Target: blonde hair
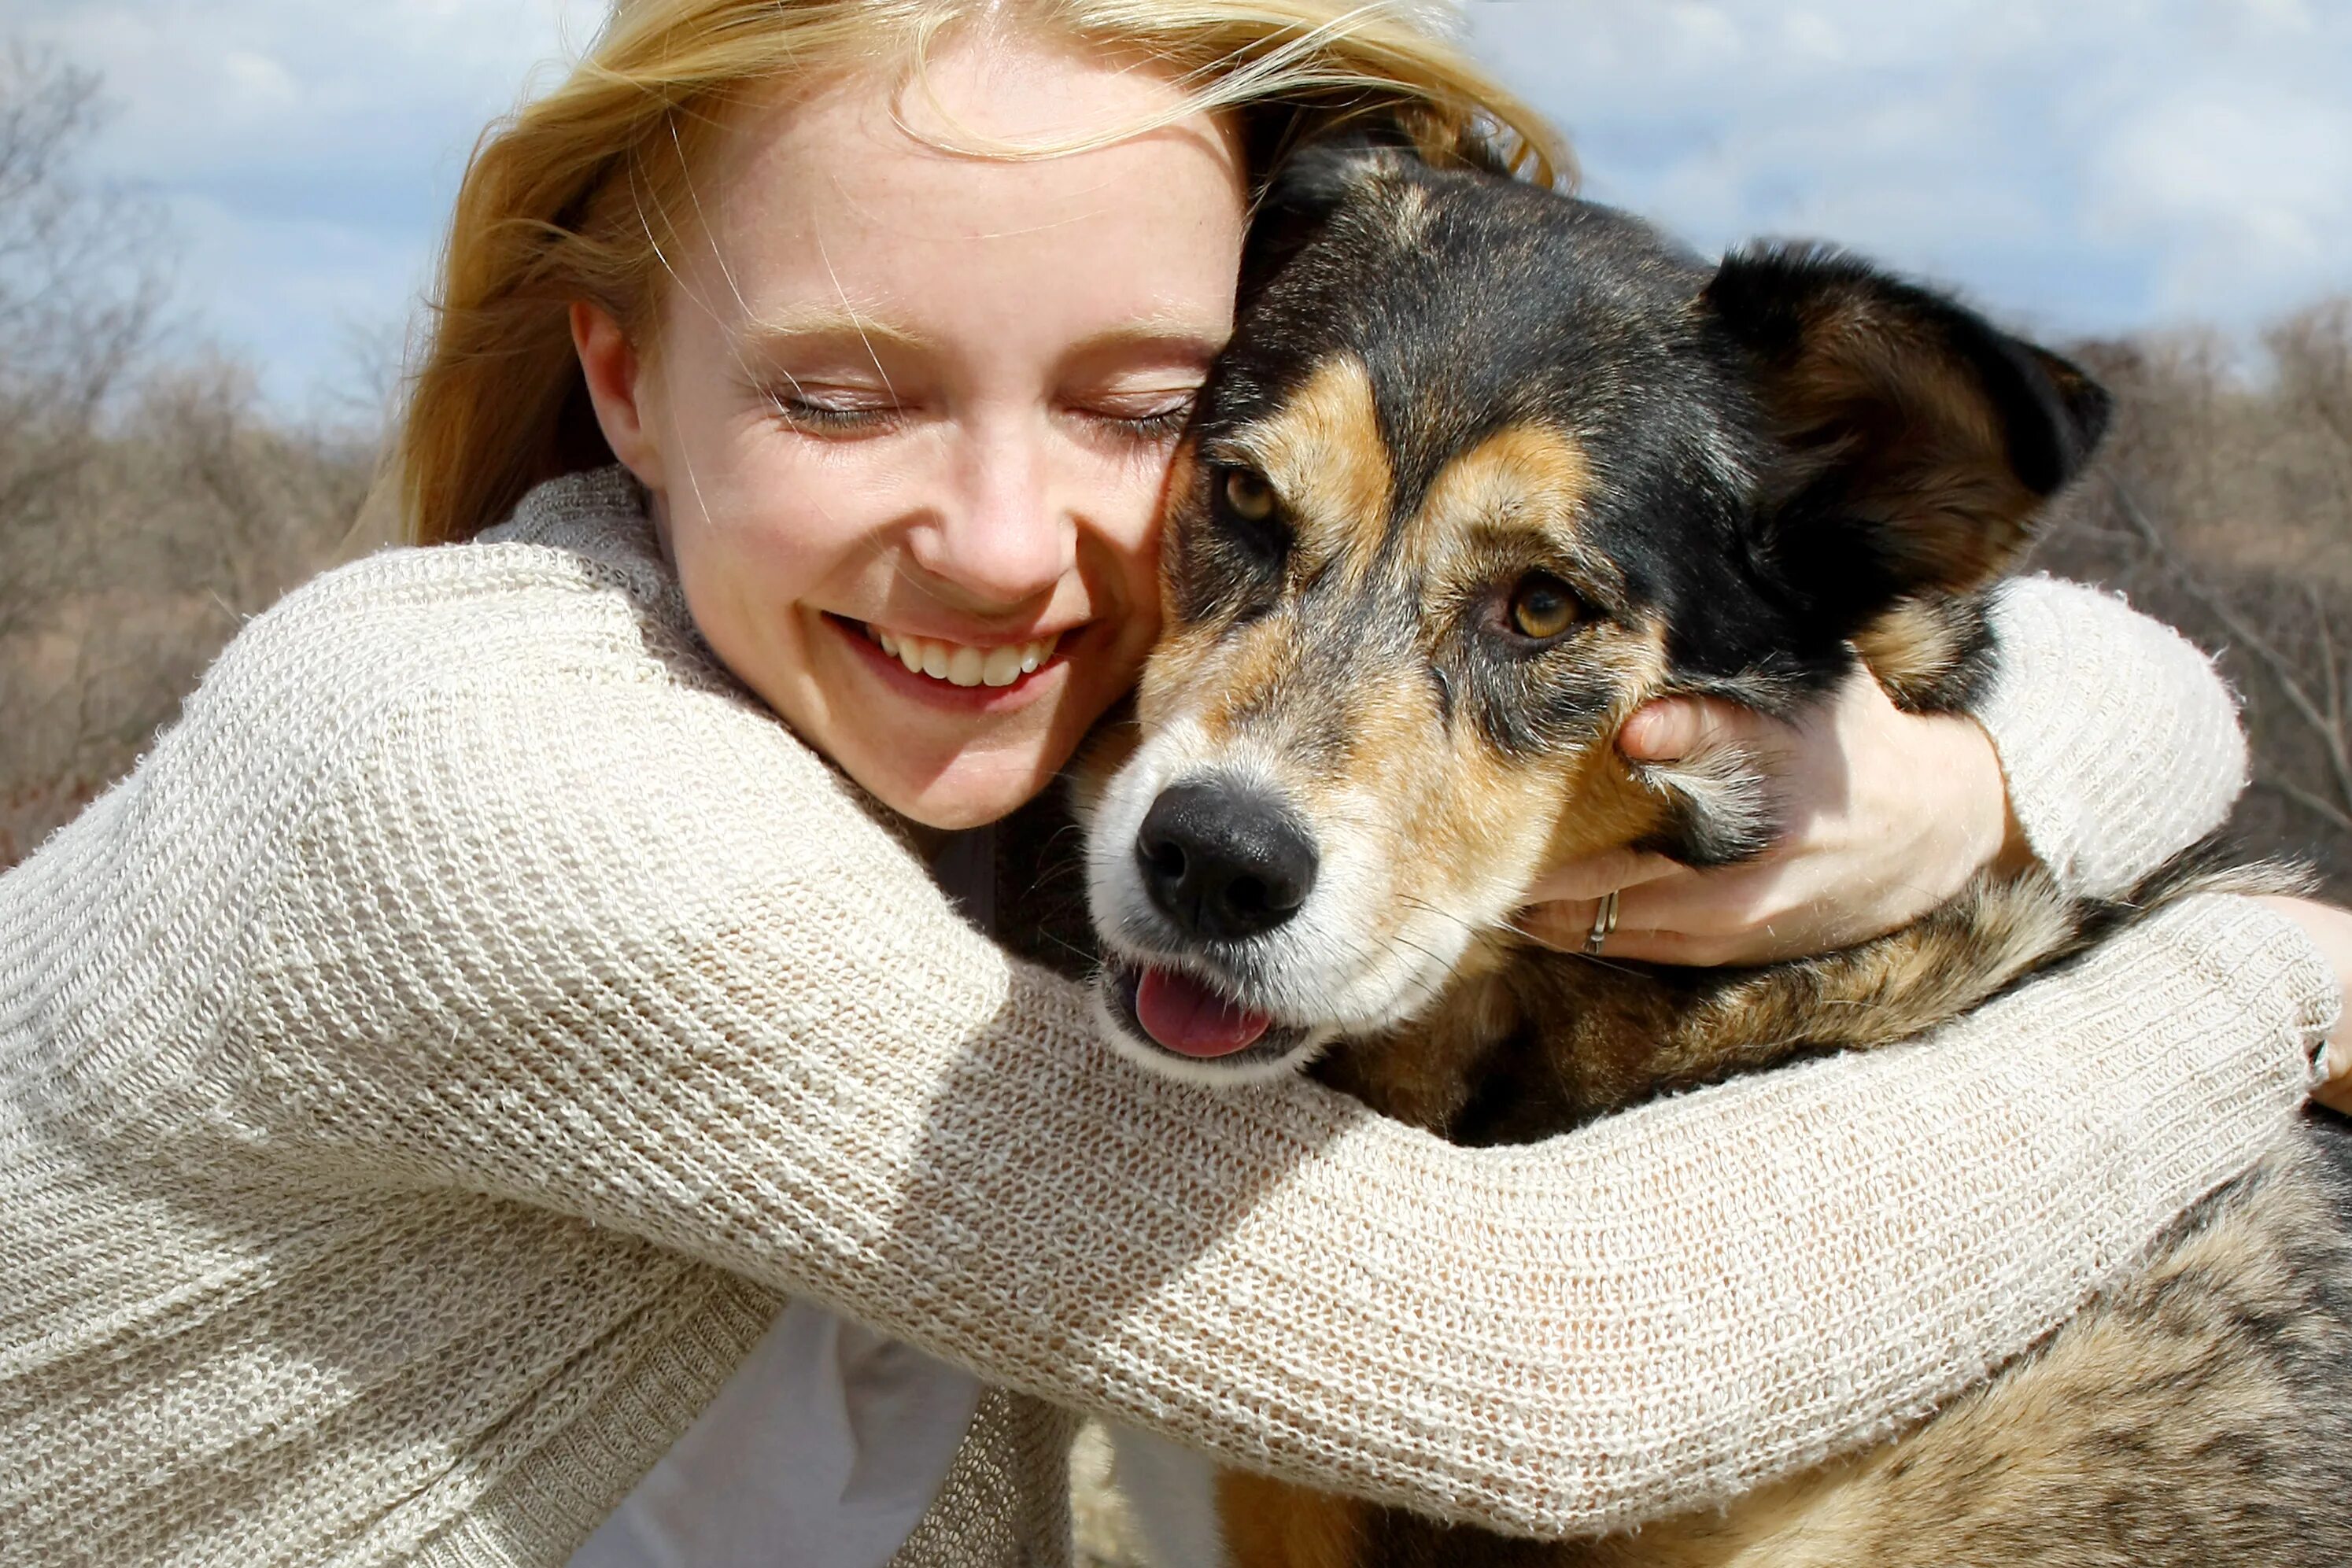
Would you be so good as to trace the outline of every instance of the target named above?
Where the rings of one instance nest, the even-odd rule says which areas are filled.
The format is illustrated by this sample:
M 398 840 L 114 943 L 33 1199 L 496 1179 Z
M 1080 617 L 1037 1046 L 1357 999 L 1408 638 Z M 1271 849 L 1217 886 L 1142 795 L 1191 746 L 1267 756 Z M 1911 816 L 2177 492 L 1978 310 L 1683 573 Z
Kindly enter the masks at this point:
M 1175 119 L 1202 111 L 1240 115 L 1253 192 L 1292 144 L 1341 122 L 1378 116 L 1433 157 L 1454 158 L 1475 141 L 1496 148 L 1523 177 L 1564 183 L 1569 162 L 1557 132 L 1403 4 L 1337 0 L 620 0 L 591 49 L 562 85 L 491 130 L 478 145 L 457 197 L 424 344 L 385 476 L 404 537 L 419 544 L 462 540 L 498 522 L 536 482 L 610 462 L 573 354 L 567 308 L 583 298 L 611 311 L 636 342 L 646 343 L 674 233 L 664 215 L 692 208 L 688 182 L 730 103 L 784 79 L 897 65 L 919 83 L 929 46 L 958 25 L 1023 26 L 1135 57 L 1168 72 L 1185 93 Z M 957 148 L 978 156 L 1038 156 L 1078 149 Z M 1097 142 L 1148 128 L 1118 127 Z

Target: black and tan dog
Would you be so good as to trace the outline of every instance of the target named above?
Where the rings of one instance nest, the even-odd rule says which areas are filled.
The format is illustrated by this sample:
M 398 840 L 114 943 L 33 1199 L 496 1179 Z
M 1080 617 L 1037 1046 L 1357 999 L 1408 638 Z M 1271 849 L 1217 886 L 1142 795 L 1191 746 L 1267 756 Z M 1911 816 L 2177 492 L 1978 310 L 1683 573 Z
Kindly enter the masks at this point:
M 1633 708 L 1660 693 L 1711 693 L 1784 715 L 1821 700 L 1861 661 L 1910 709 L 1962 709 L 1983 680 L 1990 644 L 1984 598 L 2099 438 L 2107 402 L 2081 371 L 1938 298 L 1831 252 L 1763 248 L 1706 267 L 1627 216 L 1470 168 L 1356 145 L 1306 154 L 1276 190 L 1245 277 L 1245 315 L 1187 435 L 1165 553 L 1166 637 L 1140 685 L 1137 748 L 1087 801 L 1088 896 L 1107 956 L 1102 1006 L 1127 1050 L 1163 1069 L 1212 1082 L 1308 1069 L 1381 1110 L 1466 1144 L 1532 1140 L 1661 1092 L 1818 1051 L 1864 1048 L 1916 1033 L 2078 949 L 2131 908 L 2084 906 L 2038 873 L 1981 883 L 1906 930 L 1829 956 L 1732 973 L 1597 964 L 1523 945 L 1507 921 L 1537 867 L 1627 843 L 1710 864 L 1754 853 L 1772 831 L 1748 758 L 1633 768 L 1610 742 Z M 2341 1152 L 2315 1128 L 2203 1209 L 2150 1265 L 2027 1359 L 1903 1440 L 1710 1514 L 1605 1542 L 1541 1547 L 1232 1476 L 1217 1488 L 1223 1542 L 1190 1549 L 1244 1568 L 1465 1564 L 2340 1564 L 2352 1561 L 2352 1271 Z

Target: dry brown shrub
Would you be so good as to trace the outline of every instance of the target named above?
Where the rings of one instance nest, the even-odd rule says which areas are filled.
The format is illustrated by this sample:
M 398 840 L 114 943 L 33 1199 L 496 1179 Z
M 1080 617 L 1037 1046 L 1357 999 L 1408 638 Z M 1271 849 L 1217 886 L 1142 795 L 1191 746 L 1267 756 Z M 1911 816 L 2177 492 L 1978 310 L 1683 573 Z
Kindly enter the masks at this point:
M 217 353 L 158 353 L 156 327 L 163 301 L 155 213 L 132 194 L 86 180 L 77 160 L 105 115 L 97 78 L 55 57 L 12 45 L 0 53 L 0 866 L 13 863 L 129 765 L 240 622 L 318 567 L 349 527 L 373 464 L 368 436 L 293 427 L 265 416 L 249 371 Z
M 289 428 L 262 413 L 249 372 L 228 361 L 202 360 L 145 373 L 89 435 L 81 460 L 45 482 L 40 507 L 0 517 L 0 710 L 10 717 L 0 748 L 0 866 L 18 859 L 131 764 L 243 621 L 328 562 L 354 520 L 373 468 L 373 444 L 362 436 Z
M 2310 860 L 2339 902 L 2352 897 L 2352 298 L 2317 304 L 2269 329 L 2253 361 L 2210 334 L 2077 345 L 2076 353 L 2118 395 L 2118 414 L 2101 464 L 2040 549 L 2038 563 L 2060 574 L 2112 585 L 2215 653 L 2242 697 L 2255 778 L 2231 824 L 2245 849 Z

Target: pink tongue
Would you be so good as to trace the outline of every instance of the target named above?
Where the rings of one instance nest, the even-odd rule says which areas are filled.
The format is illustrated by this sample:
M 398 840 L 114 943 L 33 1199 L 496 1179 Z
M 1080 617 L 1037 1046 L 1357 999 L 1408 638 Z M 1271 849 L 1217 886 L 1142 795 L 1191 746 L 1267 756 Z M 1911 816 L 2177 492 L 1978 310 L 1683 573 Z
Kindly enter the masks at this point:
M 1202 1059 L 1217 1058 L 1241 1051 L 1257 1040 L 1272 1024 L 1266 1014 L 1244 1010 L 1186 976 L 1162 967 L 1145 968 L 1137 988 L 1136 1009 L 1139 1021 L 1158 1043 L 1182 1055 Z

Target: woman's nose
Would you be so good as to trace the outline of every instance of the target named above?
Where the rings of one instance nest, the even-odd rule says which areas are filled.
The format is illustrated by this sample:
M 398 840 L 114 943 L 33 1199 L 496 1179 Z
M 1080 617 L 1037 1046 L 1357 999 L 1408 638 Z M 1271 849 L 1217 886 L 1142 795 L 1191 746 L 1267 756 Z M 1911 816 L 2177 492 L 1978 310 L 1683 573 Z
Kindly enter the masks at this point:
M 1013 607 L 1048 593 L 1075 565 L 1076 527 L 1054 482 L 1045 439 L 1024 432 L 1003 431 L 975 435 L 964 444 L 931 527 L 918 530 L 912 549 L 921 570 L 984 607 Z

